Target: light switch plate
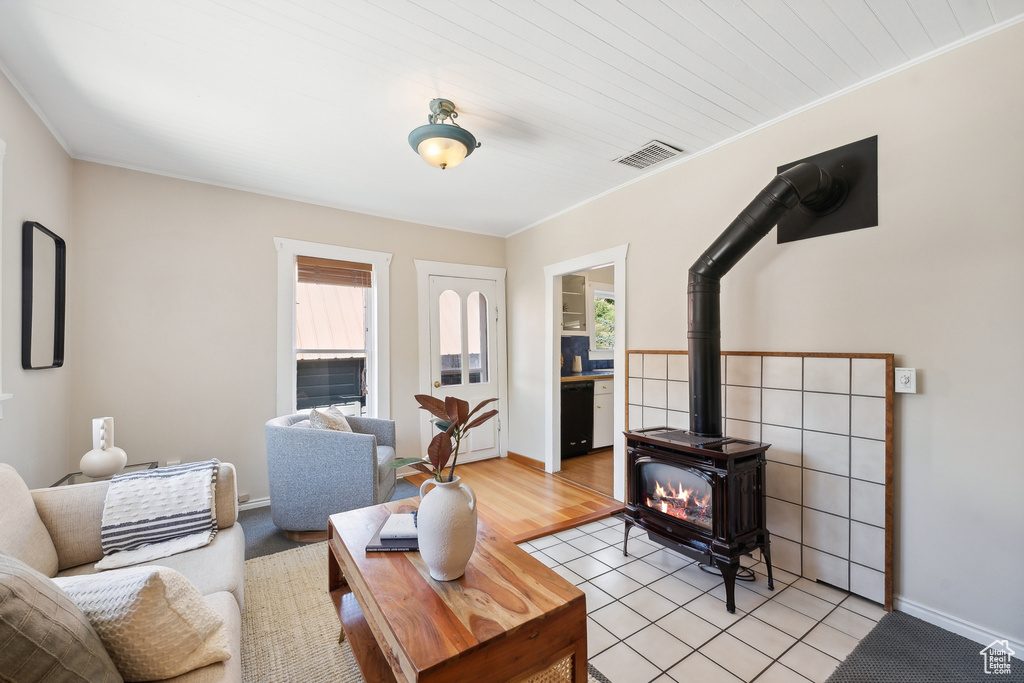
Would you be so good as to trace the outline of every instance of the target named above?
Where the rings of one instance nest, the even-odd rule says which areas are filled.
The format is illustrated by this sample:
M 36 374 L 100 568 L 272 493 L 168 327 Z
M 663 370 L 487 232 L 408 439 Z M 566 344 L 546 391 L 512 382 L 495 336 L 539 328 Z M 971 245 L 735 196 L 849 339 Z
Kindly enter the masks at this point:
M 900 393 L 916 393 L 916 368 L 901 368 L 897 367 L 895 370 L 895 392 Z

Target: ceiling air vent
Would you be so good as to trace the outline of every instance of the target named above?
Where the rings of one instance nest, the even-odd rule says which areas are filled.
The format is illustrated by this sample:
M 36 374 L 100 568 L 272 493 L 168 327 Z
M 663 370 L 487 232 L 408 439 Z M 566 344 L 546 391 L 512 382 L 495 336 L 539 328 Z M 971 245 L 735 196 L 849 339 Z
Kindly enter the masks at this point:
M 616 159 L 615 162 L 638 169 L 645 169 L 673 158 L 680 155 L 682 151 L 659 141 L 654 140 L 635 151 Z

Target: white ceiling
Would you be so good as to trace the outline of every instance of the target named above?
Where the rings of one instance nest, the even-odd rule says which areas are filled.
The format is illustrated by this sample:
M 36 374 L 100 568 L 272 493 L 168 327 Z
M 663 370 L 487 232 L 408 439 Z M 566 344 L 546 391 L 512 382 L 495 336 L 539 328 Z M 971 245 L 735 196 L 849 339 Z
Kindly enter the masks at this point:
M 1024 0 L 397 0 L 0 0 L 0 65 L 73 157 L 420 223 L 506 236 L 645 174 L 612 161 L 652 140 L 661 140 L 691 155 L 914 60 L 1024 17 Z M 437 96 L 455 101 L 460 121 L 483 145 L 459 167 L 440 172 L 420 160 L 405 141 L 410 130 L 426 122 L 429 101 Z

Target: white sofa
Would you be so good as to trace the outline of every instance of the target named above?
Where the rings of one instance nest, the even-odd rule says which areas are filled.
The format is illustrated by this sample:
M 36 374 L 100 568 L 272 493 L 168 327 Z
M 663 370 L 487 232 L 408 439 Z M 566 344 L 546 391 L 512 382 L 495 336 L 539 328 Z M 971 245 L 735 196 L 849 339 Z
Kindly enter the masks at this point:
M 101 518 L 108 482 L 95 482 L 29 491 L 13 467 L 0 463 L 0 554 L 13 557 L 49 577 L 97 573 L 94 564 L 103 557 L 100 539 Z M 211 543 L 201 548 L 145 563 L 170 567 L 185 576 L 224 620 L 229 636 L 230 659 L 212 664 L 168 680 L 178 683 L 204 683 L 214 681 L 241 682 L 241 613 L 244 603 L 244 533 L 237 521 L 237 497 L 234 465 L 221 463 L 217 479 L 216 500 L 218 532 Z

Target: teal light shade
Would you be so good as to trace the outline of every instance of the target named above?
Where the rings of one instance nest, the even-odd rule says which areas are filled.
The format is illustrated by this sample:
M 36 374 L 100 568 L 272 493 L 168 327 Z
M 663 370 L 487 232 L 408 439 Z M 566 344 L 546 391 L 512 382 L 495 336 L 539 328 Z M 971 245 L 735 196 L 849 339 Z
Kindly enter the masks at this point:
M 449 125 L 438 123 L 432 123 L 415 128 L 408 136 L 408 140 L 412 148 L 429 164 L 443 170 L 447 168 L 456 166 L 464 160 L 479 144 L 471 133 L 456 125 Z

